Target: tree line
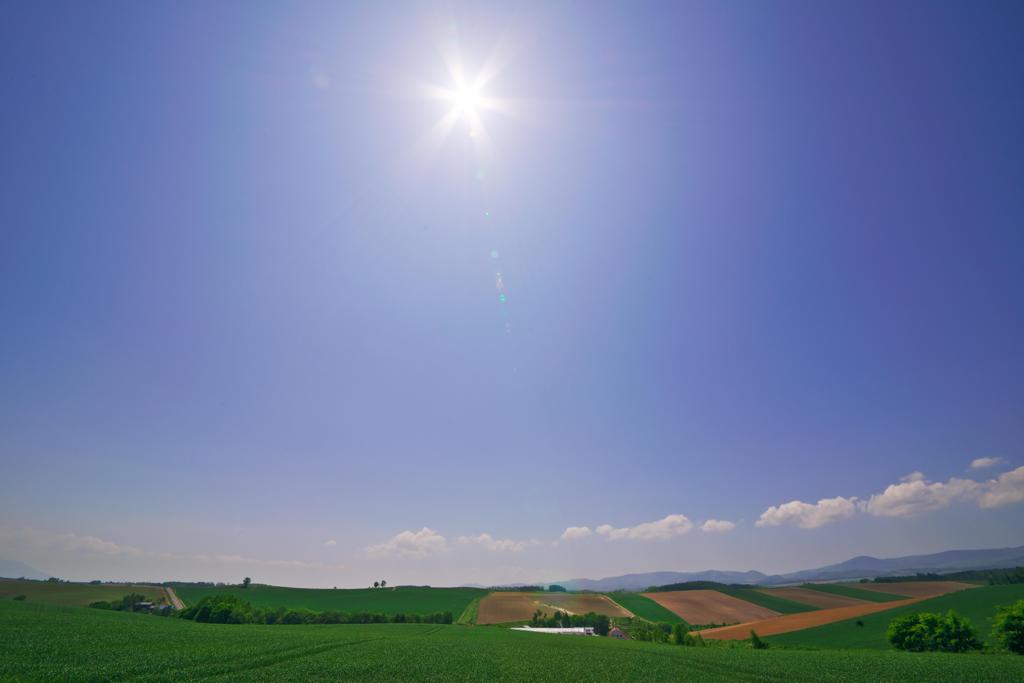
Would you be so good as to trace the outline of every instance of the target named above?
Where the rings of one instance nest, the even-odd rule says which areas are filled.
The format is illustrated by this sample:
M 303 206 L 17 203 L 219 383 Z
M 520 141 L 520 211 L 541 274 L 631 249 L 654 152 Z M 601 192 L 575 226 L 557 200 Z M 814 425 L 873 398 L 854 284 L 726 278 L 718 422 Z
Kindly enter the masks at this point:
M 319 612 L 302 608 L 258 608 L 234 595 L 219 595 L 206 597 L 179 613 L 180 618 L 207 623 L 285 625 L 310 624 L 366 624 L 389 623 L 422 623 L 453 624 L 453 614 L 449 611 L 424 614 L 402 613 L 387 614 L 364 612 L 345 613 L 331 610 Z
M 1014 568 L 978 570 L 967 570 L 945 574 L 929 573 L 918 573 L 914 575 L 881 577 L 876 577 L 872 582 L 877 583 L 894 583 L 914 581 L 982 581 L 990 585 L 1024 584 L 1024 567 L 1019 566 Z
M 932 613 L 918 613 L 901 616 L 892 620 L 887 630 L 887 639 L 897 649 L 915 652 L 949 652 L 958 653 L 981 650 L 983 645 L 969 620 L 950 610 L 945 615 Z M 992 634 L 998 648 L 1024 655 L 1024 600 L 1019 600 L 1015 604 L 998 608 L 993 621 Z

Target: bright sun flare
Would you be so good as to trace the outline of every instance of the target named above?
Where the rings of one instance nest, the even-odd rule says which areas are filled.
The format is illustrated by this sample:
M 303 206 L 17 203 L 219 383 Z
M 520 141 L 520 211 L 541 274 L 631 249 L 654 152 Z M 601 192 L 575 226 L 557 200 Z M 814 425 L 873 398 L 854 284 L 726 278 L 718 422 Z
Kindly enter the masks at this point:
M 453 92 L 451 96 L 454 108 L 459 115 L 465 117 L 474 117 L 482 103 L 481 98 L 476 88 L 464 87 Z

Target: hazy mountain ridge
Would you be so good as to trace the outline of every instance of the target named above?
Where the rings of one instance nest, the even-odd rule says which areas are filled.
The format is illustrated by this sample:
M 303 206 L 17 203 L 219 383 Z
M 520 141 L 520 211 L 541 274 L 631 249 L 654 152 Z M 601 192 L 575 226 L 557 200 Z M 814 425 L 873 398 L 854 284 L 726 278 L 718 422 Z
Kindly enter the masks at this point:
M 618 590 L 638 591 L 653 586 L 689 581 L 715 581 L 723 583 L 742 583 L 776 585 L 814 581 L 830 581 L 914 574 L 920 572 L 945 573 L 964 570 L 1005 568 L 1024 565 L 1024 546 L 1010 548 L 942 551 L 938 553 L 890 558 L 877 558 L 869 556 L 858 556 L 840 563 L 778 575 L 768 575 L 758 571 L 727 571 L 711 570 L 692 572 L 665 571 L 629 574 L 598 579 L 581 578 L 552 582 L 573 590 L 613 591 Z
M 36 569 L 19 561 L 0 559 L 0 577 L 7 578 L 21 578 L 43 580 L 50 578 L 51 575 Z

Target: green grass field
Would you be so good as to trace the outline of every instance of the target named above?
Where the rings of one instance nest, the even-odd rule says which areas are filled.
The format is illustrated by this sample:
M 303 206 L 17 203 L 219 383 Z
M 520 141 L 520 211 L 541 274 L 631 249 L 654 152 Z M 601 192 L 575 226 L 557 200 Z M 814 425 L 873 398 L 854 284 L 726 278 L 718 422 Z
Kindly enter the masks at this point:
M 983 639 L 987 639 L 991 629 L 991 621 L 998 606 L 1024 599 L 1024 584 L 985 586 L 957 592 L 859 618 L 865 626 L 858 626 L 855 619 L 830 624 L 814 628 L 779 635 L 768 638 L 769 642 L 785 645 L 827 648 L 860 648 L 889 649 L 885 631 L 891 620 L 898 616 L 922 612 L 945 612 L 951 609 L 968 618 Z
M 125 584 L 52 583 L 48 582 L 0 579 L 0 600 L 9 600 L 18 595 L 26 595 L 26 601 L 73 606 L 86 606 L 92 602 L 118 600 L 130 593 L 138 593 L 153 601 L 157 601 L 166 596 L 160 587 Z
M 756 590 L 729 587 L 716 589 L 723 593 L 747 601 L 783 614 L 798 613 L 817 610 L 818 608 L 774 595 L 769 595 Z
M 474 588 L 431 588 L 405 587 L 377 589 L 311 589 L 256 585 L 245 588 L 238 586 L 175 586 L 175 592 L 189 606 L 206 596 L 226 594 L 236 595 L 256 607 L 263 608 L 304 608 L 316 611 L 334 610 L 347 613 L 354 612 L 424 614 L 449 611 L 457 619 L 474 599 L 484 596 L 488 591 Z
M 652 600 L 638 593 L 613 592 L 606 595 L 611 599 L 639 617 L 654 622 L 673 623 L 686 623 L 684 619 Z
M 907 599 L 906 596 L 897 595 L 870 590 L 864 590 L 842 585 L 834 584 L 817 584 L 809 583 L 801 585 L 801 587 L 858 599 L 870 602 L 887 602 Z
M 491 681 L 641 680 L 648 681 L 901 681 L 997 681 L 1024 680 L 1024 657 L 1005 655 L 953 655 L 863 651 L 754 650 L 730 648 L 688 648 L 597 638 L 540 635 L 486 627 L 395 624 L 390 625 L 268 626 L 201 624 L 178 619 L 49 605 L 0 601 L 0 680 L 194 680 L 211 677 L 230 680 Z

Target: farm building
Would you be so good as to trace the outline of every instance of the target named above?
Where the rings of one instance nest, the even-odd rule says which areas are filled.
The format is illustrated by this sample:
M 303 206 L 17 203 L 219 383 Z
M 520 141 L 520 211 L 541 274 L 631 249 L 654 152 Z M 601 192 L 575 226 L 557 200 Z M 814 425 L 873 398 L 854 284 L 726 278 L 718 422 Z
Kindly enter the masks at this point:
M 608 637 L 624 640 L 628 639 L 628 637 L 622 630 L 617 627 L 613 627 L 608 633 Z
M 523 626 L 514 628 L 511 630 L 567 635 L 582 635 L 591 636 L 596 635 L 593 627 L 576 627 L 556 628 Z

